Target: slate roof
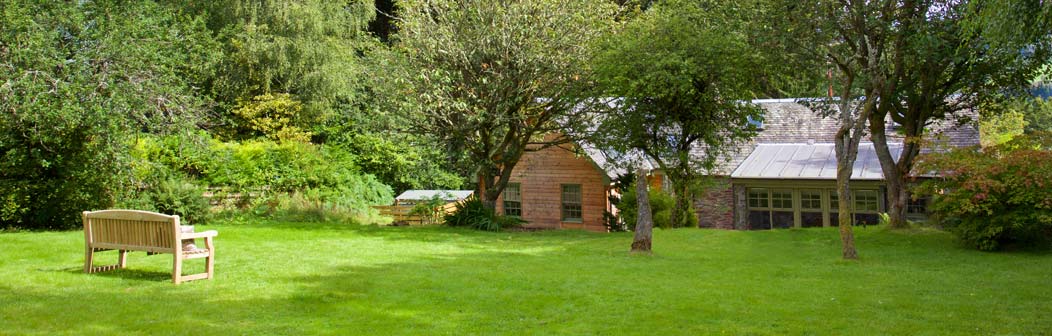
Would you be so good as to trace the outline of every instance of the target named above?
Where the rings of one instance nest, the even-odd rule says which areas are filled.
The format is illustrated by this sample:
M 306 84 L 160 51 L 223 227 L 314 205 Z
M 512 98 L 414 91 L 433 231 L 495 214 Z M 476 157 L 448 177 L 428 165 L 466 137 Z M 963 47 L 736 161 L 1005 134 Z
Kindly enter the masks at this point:
M 623 164 L 614 164 L 629 161 L 641 164 L 646 170 L 653 170 L 657 166 L 651 162 L 643 154 L 634 152 L 627 154 L 605 152 L 586 142 L 581 142 L 580 146 L 585 155 L 601 170 L 612 180 L 626 174 L 627 171 Z
M 732 175 L 761 144 L 827 144 L 831 149 L 837 127 L 836 117 L 823 117 L 816 112 L 792 99 L 765 99 L 752 101 L 765 109 L 765 116 L 762 131 L 750 141 L 742 144 L 718 163 L 715 174 L 725 176 Z M 931 127 L 930 137 L 935 143 L 933 147 L 964 147 L 979 144 L 979 132 L 975 122 L 959 124 L 955 118 L 948 118 Z M 903 138 L 895 134 L 888 134 L 889 148 L 894 144 L 901 144 Z M 694 151 L 694 155 L 700 156 L 704 154 L 704 147 L 698 146 Z M 976 120 L 977 116 L 974 112 L 964 116 Z M 889 119 L 889 131 L 893 124 Z M 930 147 L 923 151 L 931 151 Z M 860 159 L 862 158 L 860 145 Z M 897 151 L 892 153 L 897 156 Z

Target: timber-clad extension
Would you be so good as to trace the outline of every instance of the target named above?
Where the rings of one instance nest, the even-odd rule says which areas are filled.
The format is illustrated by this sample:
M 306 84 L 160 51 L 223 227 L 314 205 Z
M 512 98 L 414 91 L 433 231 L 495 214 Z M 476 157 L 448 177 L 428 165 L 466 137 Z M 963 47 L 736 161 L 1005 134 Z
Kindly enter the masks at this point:
M 602 214 L 606 211 L 615 211 L 608 198 L 611 188 L 611 177 L 588 156 L 577 154 L 583 152 L 576 145 L 566 144 L 558 147 L 551 147 L 538 151 L 525 153 L 513 172 L 509 184 L 512 193 L 506 188 L 498 200 L 497 211 L 502 214 L 519 215 L 528 222 L 526 228 L 565 229 L 582 229 L 594 231 L 605 231 Z

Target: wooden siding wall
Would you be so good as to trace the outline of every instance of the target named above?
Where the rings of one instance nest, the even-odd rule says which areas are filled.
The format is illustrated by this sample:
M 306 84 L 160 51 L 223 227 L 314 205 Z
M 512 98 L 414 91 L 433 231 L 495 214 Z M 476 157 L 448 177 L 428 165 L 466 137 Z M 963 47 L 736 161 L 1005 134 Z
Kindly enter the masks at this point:
M 571 229 L 584 229 L 594 231 L 606 231 L 603 221 L 603 212 L 608 209 L 608 184 L 602 171 L 585 156 L 578 157 L 570 150 L 557 147 L 551 147 L 540 151 L 526 153 L 514 169 L 510 181 L 512 183 L 519 183 L 522 197 L 522 218 L 528 222 L 526 228 Z M 563 184 L 581 184 L 582 202 L 582 221 L 578 223 L 562 221 L 561 202 Z M 498 212 L 503 214 L 503 194 L 497 205 Z

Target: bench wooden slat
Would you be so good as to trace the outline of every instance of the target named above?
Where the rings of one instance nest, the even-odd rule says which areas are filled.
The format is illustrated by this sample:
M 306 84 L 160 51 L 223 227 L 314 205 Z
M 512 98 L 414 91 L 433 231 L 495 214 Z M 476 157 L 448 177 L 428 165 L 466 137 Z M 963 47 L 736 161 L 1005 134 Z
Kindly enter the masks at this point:
M 140 251 L 156 253 L 175 253 L 174 249 L 165 247 L 148 246 L 140 245 L 121 244 L 111 243 L 94 243 L 93 246 L 98 249 L 113 250 L 123 250 Z

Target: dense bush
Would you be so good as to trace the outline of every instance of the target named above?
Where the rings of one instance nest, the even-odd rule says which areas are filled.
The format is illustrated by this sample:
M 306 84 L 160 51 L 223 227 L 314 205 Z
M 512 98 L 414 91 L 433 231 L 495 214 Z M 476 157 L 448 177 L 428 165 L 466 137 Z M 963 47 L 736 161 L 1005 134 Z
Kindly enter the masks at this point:
M 411 136 L 404 138 L 387 135 L 348 132 L 334 141 L 354 155 L 354 161 L 362 170 L 375 175 L 379 179 L 397 190 L 420 189 L 458 189 L 463 183 L 463 179 L 443 167 L 447 153 L 439 146 L 435 146 L 429 143 L 422 143 L 423 138 Z
M 654 227 L 665 228 L 672 228 L 674 227 L 671 221 L 671 215 L 674 205 L 674 198 L 666 192 L 652 189 L 649 193 L 649 198 L 654 225 Z M 622 195 L 621 200 L 617 204 L 621 219 L 630 231 L 634 230 L 636 225 L 638 210 L 637 199 L 635 189 L 635 182 L 633 182 Z M 687 216 L 690 227 L 697 227 L 697 220 L 696 216 Z
M 203 196 L 204 188 L 195 184 L 191 179 L 169 177 L 160 180 L 154 181 L 133 195 L 122 200 L 116 206 L 122 208 L 152 211 L 173 215 L 179 215 L 183 224 L 202 224 L 207 222 L 210 212 L 210 205 L 207 199 Z
M 353 156 L 337 147 L 292 141 L 280 143 L 269 140 L 252 140 L 241 142 L 222 142 L 208 138 L 207 133 L 188 136 L 140 137 L 132 154 L 137 158 L 135 171 L 140 180 L 149 181 L 180 174 L 195 176 L 201 184 L 222 189 L 221 195 L 240 194 L 238 205 L 248 206 L 258 215 L 281 217 L 288 219 L 319 220 L 326 218 L 338 218 L 368 216 L 371 205 L 390 203 L 393 191 L 371 175 L 362 173 L 355 164 Z
M 974 148 L 960 149 L 945 153 L 926 155 L 918 167 L 920 171 L 941 171 L 941 177 L 922 183 L 916 192 L 933 196 L 931 210 L 945 228 L 954 233 L 964 242 L 981 250 L 995 250 L 1011 244 L 1045 244 L 1052 239 L 1052 138 L 1045 134 L 1032 137 L 1021 137 L 1001 145 L 980 149 Z
M 447 226 L 462 227 L 468 227 L 479 230 L 492 231 L 498 231 L 505 228 L 520 226 L 526 222 L 518 217 L 497 215 L 493 209 L 486 208 L 480 199 L 474 196 L 472 196 L 457 205 L 456 210 L 452 213 L 445 216 L 444 221 Z
M 161 4 L 151 1 L 104 1 L 70 2 L 9 0 L 0 7 L 0 112 L 0 208 L 0 227 L 16 227 L 34 229 L 68 229 L 80 226 L 79 212 L 110 207 L 118 197 L 137 187 L 129 179 L 127 147 L 133 132 L 163 133 L 195 123 L 209 101 L 195 93 L 193 88 L 210 66 L 214 41 L 200 20 L 178 14 Z

